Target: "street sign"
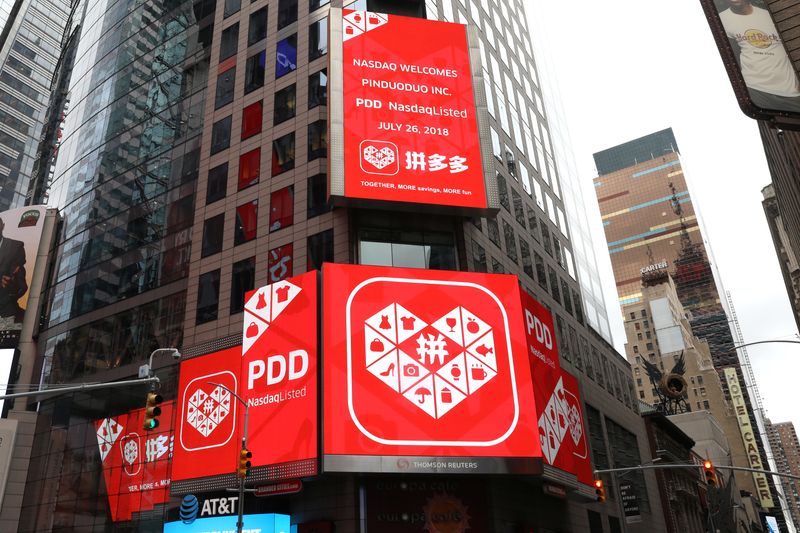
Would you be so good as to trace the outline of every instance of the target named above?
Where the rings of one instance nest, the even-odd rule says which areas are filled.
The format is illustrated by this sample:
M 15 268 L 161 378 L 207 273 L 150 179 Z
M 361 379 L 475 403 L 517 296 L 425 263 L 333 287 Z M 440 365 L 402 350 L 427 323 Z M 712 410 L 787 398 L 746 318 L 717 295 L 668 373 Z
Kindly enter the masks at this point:
M 636 488 L 630 483 L 620 483 L 619 487 L 620 491 L 620 497 L 622 501 L 623 508 L 626 524 L 637 523 L 642 521 Z
M 300 492 L 302 489 L 302 480 L 288 480 L 283 482 L 260 486 L 256 487 L 254 495 L 257 497 L 264 497 L 280 495 L 293 494 Z

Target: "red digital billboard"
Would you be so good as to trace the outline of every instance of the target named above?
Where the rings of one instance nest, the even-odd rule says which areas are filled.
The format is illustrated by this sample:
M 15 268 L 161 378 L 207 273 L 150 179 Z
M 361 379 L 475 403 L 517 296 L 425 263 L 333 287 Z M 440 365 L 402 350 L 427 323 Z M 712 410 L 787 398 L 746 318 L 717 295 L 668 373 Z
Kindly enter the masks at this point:
M 219 384 L 235 392 L 249 404 L 247 447 L 253 453 L 252 468 L 292 464 L 289 468 L 254 477 L 260 479 L 277 479 L 317 474 L 317 272 L 310 272 L 248 292 L 244 307 L 242 345 L 181 362 L 175 452 L 173 460 L 173 479 L 177 481 L 233 473 L 236 469 L 243 428 L 244 409 L 240 402 Z
M 593 479 L 578 383 L 576 378 L 561 368 L 555 338 L 555 329 L 552 316 L 548 310 L 524 291 L 522 291 L 522 309 L 524 317 L 526 341 L 538 418 L 539 439 L 543 458 L 548 464 L 577 476 L 580 482 L 591 486 Z
M 406 456 L 402 461 L 375 467 L 379 470 L 437 471 L 490 471 L 499 463 L 479 460 L 483 458 L 531 458 L 541 456 L 536 428 L 536 412 L 526 352 L 517 277 L 512 276 L 457 272 L 326 264 L 324 268 L 324 448 L 326 469 L 370 468 L 363 463 L 337 459 L 343 456 Z M 467 461 L 423 460 L 427 457 L 469 457 Z
M 311 475 L 317 472 L 317 282 L 317 271 L 312 271 L 305 274 L 262 287 L 248 294 L 244 309 L 241 384 L 242 396 L 249 404 L 248 448 L 253 452 L 253 467 L 293 462 L 303 462 L 294 466 L 295 477 Z
M 173 414 L 174 402 L 166 402 L 161 405 L 162 411 L 160 418 L 163 423 L 160 430 L 145 431 L 142 426 L 144 421 L 144 409 L 137 409 L 124 414 L 97 420 L 94 423 L 111 517 L 113 521 L 126 521 L 132 519 L 132 514 L 153 509 L 155 505 L 164 503 L 169 500 L 170 479 L 169 474 L 169 462 L 173 447 L 173 441 L 170 423 Z
M 344 10 L 336 23 L 341 32 L 342 87 L 343 107 L 334 106 L 334 111 L 341 109 L 343 128 L 343 190 L 332 181 L 331 195 L 342 204 L 355 199 L 454 208 L 487 209 L 487 196 L 466 25 L 446 22 L 360 11 Z M 338 117 L 333 117 L 332 124 L 334 138 L 338 133 Z M 332 71 L 332 91 L 338 80 L 335 67 Z M 332 157 L 332 165 L 337 166 L 338 157 Z M 335 179 L 341 172 L 334 171 L 331 176 Z

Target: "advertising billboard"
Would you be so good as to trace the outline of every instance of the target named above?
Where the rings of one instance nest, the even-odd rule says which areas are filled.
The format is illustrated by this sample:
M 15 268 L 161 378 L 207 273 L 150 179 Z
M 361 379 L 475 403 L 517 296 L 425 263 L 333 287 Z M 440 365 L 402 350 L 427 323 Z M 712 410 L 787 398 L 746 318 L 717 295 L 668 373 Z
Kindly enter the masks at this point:
M 256 481 L 313 475 L 318 472 L 317 361 L 317 272 L 311 272 L 259 288 L 247 294 L 244 309 L 242 345 L 181 361 L 172 477 L 175 482 L 221 475 L 232 475 L 236 469 L 243 430 L 244 407 L 227 389 L 234 391 L 249 404 L 247 448 L 253 453 L 251 479 Z M 257 467 L 270 467 L 262 471 Z
M 163 533 L 210 533 L 235 532 L 238 518 L 236 515 L 230 515 L 169 522 L 164 523 Z M 255 533 L 290 533 L 290 515 L 270 514 L 247 514 L 243 516 L 243 531 Z
M 28 301 L 28 289 L 32 280 L 33 270 L 43 230 L 46 206 L 28 206 L 0 213 L 0 341 L 11 339 L 17 340 Z
M 325 264 L 323 269 L 324 285 L 324 462 L 326 471 L 486 472 L 520 471 L 533 473 L 540 463 L 529 459 L 541 456 L 532 386 L 526 353 L 518 282 L 515 276 L 351 265 Z
M 487 186 L 484 160 L 491 164 L 482 148 L 479 124 L 486 119 L 477 111 L 485 109 L 481 83 L 473 83 L 473 71 L 480 76 L 480 54 L 470 48 L 467 27 L 461 24 L 346 9 L 331 11 L 331 48 L 330 149 L 330 193 L 336 203 L 352 205 L 389 201 L 393 208 L 426 206 L 439 211 L 481 210 L 488 213 L 498 208 Z
M 785 47 L 781 32 L 777 29 L 768 5 L 762 0 L 701 0 L 704 9 L 742 110 L 752 118 L 770 120 L 796 129 L 800 123 L 800 81 Z
M 170 479 L 169 474 L 169 463 L 173 447 L 173 438 L 170 422 L 173 414 L 174 402 L 166 402 L 161 405 L 162 411 L 160 418 L 164 423 L 161 430 L 143 431 L 144 409 L 138 409 L 116 416 L 95 420 L 94 425 L 111 517 L 113 521 L 122 521 L 131 520 L 132 514 L 153 509 L 155 505 L 166 503 L 169 499 Z
M 248 294 L 244 308 L 243 339 L 241 362 L 241 395 L 249 404 L 249 416 L 248 447 L 253 453 L 252 463 L 254 467 L 287 463 L 292 463 L 293 478 L 317 474 L 318 439 L 317 400 L 317 271 L 312 271 L 305 274 L 262 287 Z M 272 478 L 286 477 L 277 475 Z
M 559 358 L 552 315 L 545 307 L 525 292 L 521 291 L 526 341 L 538 418 L 538 429 L 543 459 L 549 464 L 577 476 L 579 482 L 592 486 L 593 478 L 578 382 L 576 378 L 561 368 Z

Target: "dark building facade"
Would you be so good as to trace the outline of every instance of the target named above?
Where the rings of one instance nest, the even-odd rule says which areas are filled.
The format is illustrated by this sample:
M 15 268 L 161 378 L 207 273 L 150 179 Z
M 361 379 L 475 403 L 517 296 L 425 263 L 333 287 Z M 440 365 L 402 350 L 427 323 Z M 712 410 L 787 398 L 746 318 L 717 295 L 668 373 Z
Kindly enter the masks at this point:
M 69 87 L 69 104 L 49 196 L 63 216 L 38 340 L 43 383 L 54 384 L 131 378 L 155 348 L 177 347 L 187 356 L 241 344 L 243 295 L 250 289 L 318 268 L 326 261 L 516 274 L 523 287 L 553 312 L 562 366 L 579 378 L 584 399 L 594 467 L 636 466 L 650 458 L 627 361 L 586 323 L 563 199 L 570 187 L 560 182 L 525 20 L 523 2 L 350 3 L 344 7 L 413 13 L 479 27 L 490 128 L 484 141 L 491 146 L 501 209 L 497 217 L 471 218 L 331 207 L 327 200 L 327 19 L 330 6 L 342 8 L 342 2 L 279 0 L 153 0 L 137 3 L 110 1 L 85 9 Z M 252 511 L 290 513 L 293 523 L 321 522 L 334 524 L 337 532 L 380 531 L 375 502 L 399 499 L 409 485 L 419 488 L 422 501 L 443 489 L 472 504 L 475 531 L 517 532 L 531 530 L 614 532 L 622 530 L 619 502 L 613 491 L 607 505 L 545 494 L 543 477 L 400 477 L 326 475 L 306 481 L 302 493 L 275 499 L 247 500 Z M 19 513 L 19 531 L 103 530 L 108 531 L 157 530 L 181 503 L 178 497 L 122 522 L 112 523 L 107 488 L 102 478 L 94 420 L 143 407 L 144 388 L 122 392 L 66 395 L 40 404 L 25 495 Z M 654 474 L 628 476 L 640 501 L 643 522 L 629 525 L 627 531 L 664 531 Z M 177 383 L 171 361 L 158 361 L 165 399 L 175 399 Z M 396 531 L 418 531 L 420 524 L 401 520 Z

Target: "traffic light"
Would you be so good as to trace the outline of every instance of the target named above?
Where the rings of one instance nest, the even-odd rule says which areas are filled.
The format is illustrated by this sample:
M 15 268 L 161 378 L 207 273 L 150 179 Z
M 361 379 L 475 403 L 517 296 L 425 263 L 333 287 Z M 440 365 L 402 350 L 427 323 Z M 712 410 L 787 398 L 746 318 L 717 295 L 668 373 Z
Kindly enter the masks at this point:
M 161 408 L 159 405 L 162 403 L 163 399 L 161 395 L 154 391 L 149 391 L 147 394 L 143 426 L 144 430 L 149 430 L 156 429 L 159 425 L 159 421 L 157 417 L 161 415 Z
M 237 477 L 244 479 L 249 474 L 249 470 L 251 466 L 251 462 L 252 454 L 247 448 L 241 448 L 239 455 L 239 461 L 237 471 Z
M 606 501 L 606 497 L 604 483 L 602 479 L 595 479 L 594 483 L 596 495 L 596 501 L 602 503 Z
M 717 477 L 712 461 L 708 460 L 703 461 L 703 467 L 706 481 L 707 485 L 715 487 L 718 486 L 718 481 Z

